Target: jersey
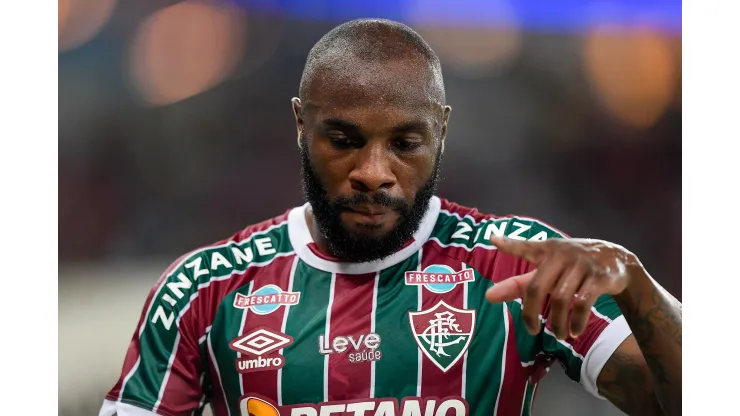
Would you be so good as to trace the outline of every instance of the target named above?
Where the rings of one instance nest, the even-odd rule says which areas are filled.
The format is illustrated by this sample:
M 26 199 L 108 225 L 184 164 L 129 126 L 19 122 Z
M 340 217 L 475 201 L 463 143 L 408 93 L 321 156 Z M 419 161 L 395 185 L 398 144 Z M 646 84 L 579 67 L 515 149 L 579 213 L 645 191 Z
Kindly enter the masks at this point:
M 557 340 L 549 326 L 547 303 L 542 310 L 543 331 L 531 336 L 523 324 L 521 299 L 493 305 L 485 300 L 485 290 L 507 278 L 534 270 L 531 264 L 496 250 L 489 240 L 493 235 L 522 240 L 565 238 L 564 234 L 540 221 L 522 216 L 496 217 L 434 197 L 410 243 L 383 260 L 365 263 L 343 263 L 318 251 L 304 217 L 308 204 L 291 210 L 279 217 L 251 226 L 228 239 L 186 254 L 168 268 L 150 293 L 125 358 L 120 378 L 107 395 L 99 415 L 198 415 L 209 404 L 216 416 L 450 416 L 529 415 L 539 382 L 554 361 L 561 363 L 569 377 L 599 398 L 596 379 L 606 361 L 631 332 L 613 298 L 602 295 L 592 308 L 585 332 L 576 339 Z

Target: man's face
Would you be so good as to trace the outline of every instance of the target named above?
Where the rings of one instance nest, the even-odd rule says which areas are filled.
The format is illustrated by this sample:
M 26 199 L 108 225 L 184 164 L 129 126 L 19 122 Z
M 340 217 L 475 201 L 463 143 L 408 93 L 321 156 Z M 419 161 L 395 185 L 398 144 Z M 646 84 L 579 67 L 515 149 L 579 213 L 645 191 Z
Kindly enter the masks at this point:
M 312 83 L 310 89 L 310 103 L 295 104 L 301 144 L 302 170 L 304 191 L 319 229 L 333 255 L 343 260 L 356 262 L 378 260 L 400 249 L 418 228 L 436 187 L 443 139 L 449 110 L 429 101 L 424 82 L 401 65 L 386 65 L 364 68 L 348 76 L 329 74 Z

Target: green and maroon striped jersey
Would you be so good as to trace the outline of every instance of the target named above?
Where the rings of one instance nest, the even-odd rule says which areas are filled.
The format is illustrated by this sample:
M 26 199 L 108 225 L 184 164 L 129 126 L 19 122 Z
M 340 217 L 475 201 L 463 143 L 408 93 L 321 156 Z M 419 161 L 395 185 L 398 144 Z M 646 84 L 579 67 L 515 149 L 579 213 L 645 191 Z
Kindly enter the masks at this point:
M 250 227 L 226 240 L 194 251 L 174 262 L 151 291 L 127 353 L 120 378 L 106 397 L 100 415 L 198 415 L 210 404 L 216 416 L 450 416 L 529 415 L 538 384 L 552 362 L 560 361 L 569 377 L 598 397 L 596 378 L 607 359 L 631 332 L 613 299 L 603 296 L 595 303 L 585 333 L 576 339 L 557 340 L 547 323 L 548 305 L 542 311 L 544 326 L 540 334 L 531 336 L 523 325 L 520 300 L 498 304 L 485 302 L 486 289 L 507 278 L 532 270 L 531 264 L 497 251 L 488 240 L 493 235 L 530 240 L 565 237 L 559 231 L 535 219 L 515 216 L 495 217 L 434 197 L 419 228 L 408 245 L 380 262 L 343 263 L 319 253 L 312 239 L 304 216 L 307 205 L 290 210 L 282 216 Z

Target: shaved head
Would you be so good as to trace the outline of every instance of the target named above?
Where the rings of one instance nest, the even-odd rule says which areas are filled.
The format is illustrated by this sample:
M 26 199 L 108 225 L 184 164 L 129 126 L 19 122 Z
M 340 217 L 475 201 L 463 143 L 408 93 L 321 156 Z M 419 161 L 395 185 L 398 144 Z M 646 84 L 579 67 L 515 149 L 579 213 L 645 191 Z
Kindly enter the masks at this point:
M 393 101 L 393 93 L 408 95 L 411 91 L 403 91 L 410 88 L 422 89 L 426 94 L 425 100 L 429 103 L 442 107 L 445 103 L 445 93 L 440 63 L 436 54 L 418 33 L 404 24 L 384 19 L 358 19 L 339 25 L 321 38 L 309 52 L 300 83 L 299 97 L 304 106 L 315 104 L 311 92 L 314 83 L 321 82 L 323 88 L 340 89 L 351 80 L 377 84 L 382 78 L 387 79 L 389 72 L 403 72 L 419 81 L 413 85 L 386 85 L 396 91 L 390 91 L 387 97 L 374 97 Z

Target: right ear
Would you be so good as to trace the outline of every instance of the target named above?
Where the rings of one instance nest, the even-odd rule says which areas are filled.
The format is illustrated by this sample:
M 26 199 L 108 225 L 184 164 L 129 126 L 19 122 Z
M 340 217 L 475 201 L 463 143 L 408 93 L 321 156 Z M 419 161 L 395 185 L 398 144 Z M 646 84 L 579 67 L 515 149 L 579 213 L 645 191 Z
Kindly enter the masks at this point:
M 297 133 L 297 139 L 298 147 L 301 148 L 301 138 L 304 126 L 304 121 L 302 115 L 302 109 L 300 99 L 297 97 L 292 97 L 291 102 L 292 106 L 296 123 Z

